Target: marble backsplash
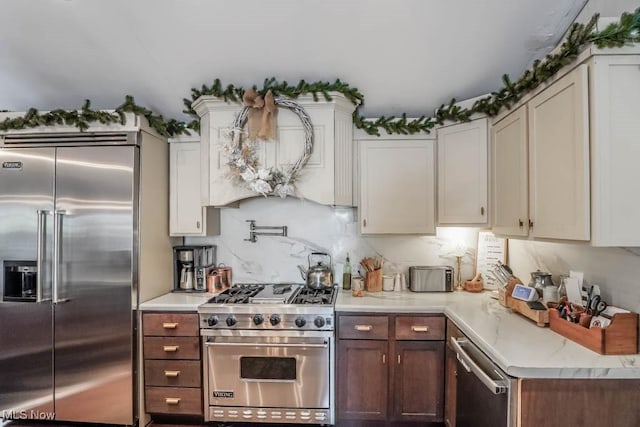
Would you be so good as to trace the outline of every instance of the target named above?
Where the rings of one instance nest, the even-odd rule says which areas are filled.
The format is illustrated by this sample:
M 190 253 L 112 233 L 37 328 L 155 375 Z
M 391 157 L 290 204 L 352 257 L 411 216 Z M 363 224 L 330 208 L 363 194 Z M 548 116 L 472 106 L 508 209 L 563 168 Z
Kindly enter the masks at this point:
M 618 306 L 640 313 L 640 248 L 595 248 L 585 244 L 579 244 L 547 242 L 536 242 L 511 239 L 509 243 L 509 262 L 515 273 L 524 281 L 528 281 L 530 277 L 528 273 L 537 269 L 553 273 L 554 282 L 560 274 L 568 274 L 569 270 L 583 271 L 586 285 L 595 284 L 600 286 L 603 299 L 612 305 Z
M 221 210 L 221 235 L 199 238 L 193 237 L 184 239 L 186 244 L 201 244 L 208 243 L 217 245 L 217 261 L 233 267 L 233 282 L 263 282 L 302 281 L 297 265 L 303 263 L 306 267 L 308 254 L 315 251 L 327 252 L 332 256 L 336 282 L 341 284 L 343 263 L 349 253 L 354 275 L 358 272 L 358 261 L 367 256 L 384 256 L 384 273 L 407 272 L 410 265 L 450 265 L 455 267 L 456 259 L 453 253 L 461 245 L 466 253 L 462 259 L 462 278 L 473 277 L 478 228 L 438 228 L 436 236 L 384 236 L 368 237 L 359 235 L 357 212 L 354 208 L 330 207 L 303 200 L 293 199 L 255 198 L 241 203 L 239 208 L 225 208 Z M 246 220 L 256 220 L 257 226 L 288 226 L 288 237 L 258 236 L 256 243 L 245 241 L 249 236 L 249 225 Z
M 439 227 L 435 236 L 361 236 L 358 231 L 357 210 L 352 208 L 334 208 L 296 199 L 255 198 L 241 203 L 240 208 L 226 208 L 221 211 L 221 236 L 185 238 L 185 244 L 199 244 L 208 243 L 217 245 L 217 261 L 233 267 L 234 282 L 265 282 L 302 281 L 296 265 L 307 264 L 307 255 L 314 251 L 328 252 L 332 256 L 336 282 L 340 284 L 343 263 L 348 252 L 356 275 L 358 261 L 366 256 L 383 256 L 385 260 L 385 273 L 406 272 L 410 265 L 456 265 L 454 253 L 459 245 L 465 247 L 465 255 L 462 260 L 462 275 L 465 280 L 474 275 L 474 268 L 478 228 Z M 551 272 L 555 278 L 571 270 L 584 271 L 586 283 L 600 285 L 605 301 L 640 313 L 640 248 L 593 248 L 584 244 L 537 242 L 511 239 L 509 243 L 509 263 L 516 275 L 526 282 L 529 278 L 529 272 L 539 269 Z M 249 226 L 246 220 L 257 220 L 257 225 L 288 226 L 288 237 L 259 236 L 256 243 L 245 241 L 249 236 Z

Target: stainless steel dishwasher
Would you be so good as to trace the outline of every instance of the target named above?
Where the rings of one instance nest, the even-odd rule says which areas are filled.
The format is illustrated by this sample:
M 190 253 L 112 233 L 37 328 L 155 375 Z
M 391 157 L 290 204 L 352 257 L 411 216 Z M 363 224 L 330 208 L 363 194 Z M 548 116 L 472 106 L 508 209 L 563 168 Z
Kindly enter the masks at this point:
M 451 343 L 457 357 L 456 416 L 456 427 L 510 427 L 516 425 L 517 383 L 516 379 L 507 375 L 478 348 L 467 339 L 451 337 Z

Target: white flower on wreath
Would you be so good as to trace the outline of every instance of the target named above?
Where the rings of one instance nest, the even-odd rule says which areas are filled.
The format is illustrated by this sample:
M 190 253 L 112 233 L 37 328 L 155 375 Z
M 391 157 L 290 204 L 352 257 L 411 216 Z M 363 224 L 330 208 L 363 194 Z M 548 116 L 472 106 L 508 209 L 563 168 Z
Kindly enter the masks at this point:
M 254 181 L 258 178 L 257 174 L 251 168 L 247 168 L 245 171 L 240 174 L 241 178 L 246 182 L 248 183 L 252 183 Z
M 271 175 L 271 171 L 270 169 L 260 168 L 257 173 L 258 180 L 259 179 L 265 181 L 269 181 L 272 179 Z
M 256 180 L 250 184 L 250 188 L 254 191 L 261 194 L 265 196 L 270 193 L 272 192 L 272 190 L 271 185 L 267 182 L 261 179 Z
M 293 195 L 294 191 L 294 188 L 292 184 L 287 183 L 285 184 L 279 184 L 275 187 L 274 192 L 274 194 L 282 198 L 286 198 L 289 195 Z

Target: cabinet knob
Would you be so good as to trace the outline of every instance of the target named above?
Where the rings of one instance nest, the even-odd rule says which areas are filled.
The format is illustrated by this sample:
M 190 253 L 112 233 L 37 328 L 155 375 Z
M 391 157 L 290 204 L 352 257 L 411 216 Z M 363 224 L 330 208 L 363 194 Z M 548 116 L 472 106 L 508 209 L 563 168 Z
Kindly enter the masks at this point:
M 172 346 L 166 345 L 168 346 L 163 346 L 163 351 L 166 352 L 177 352 L 179 348 L 180 347 L 176 345 Z
M 196 226 L 197 229 L 201 229 L 200 228 L 201 224 L 200 226 L 200 221 L 197 221 Z
M 519 228 L 522 228 L 524 225 L 524 223 L 522 219 L 518 219 Z
M 531 220 L 529 220 L 529 227 L 530 229 L 533 228 L 534 224 L 535 223 Z
M 173 371 L 165 370 L 164 373 L 165 377 L 170 378 L 174 378 L 179 376 L 180 375 L 180 371 Z
M 356 331 L 367 332 L 371 331 L 373 329 L 372 325 L 355 325 L 354 328 Z
M 367 223 L 366 219 L 363 219 L 363 227 L 366 227 Z
M 165 329 L 176 329 L 178 325 L 178 323 L 176 322 L 174 323 L 166 322 L 162 324 L 162 327 Z
M 481 207 L 480 210 L 481 215 L 484 216 L 485 210 L 485 208 L 483 207 Z
M 412 324 L 411 329 L 413 332 L 425 332 L 425 333 L 429 331 L 429 327 L 427 326 L 422 326 L 413 325 Z
M 399 353 L 397 356 L 397 364 L 400 365 L 401 363 L 401 356 Z
M 386 364 L 386 354 L 383 353 L 382 356 L 382 363 L 385 364 Z

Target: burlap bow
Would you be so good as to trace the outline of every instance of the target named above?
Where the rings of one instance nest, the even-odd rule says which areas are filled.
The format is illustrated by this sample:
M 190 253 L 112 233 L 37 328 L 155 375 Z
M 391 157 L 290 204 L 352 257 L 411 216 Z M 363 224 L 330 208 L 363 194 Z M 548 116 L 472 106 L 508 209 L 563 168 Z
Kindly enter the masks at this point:
M 256 138 L 264 140 L 274 140 L 277 121 L 276 117 L 277 109 L 271 89 L 267 92 L 264 98 L 257 93 L 255 89 L 252 88 L 245 91 L 243 98 L 243 105 L 251 108 L 248 115 L 248 128 L 249 138 Z

